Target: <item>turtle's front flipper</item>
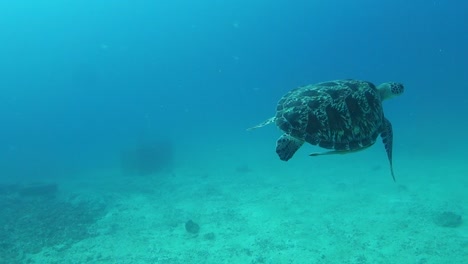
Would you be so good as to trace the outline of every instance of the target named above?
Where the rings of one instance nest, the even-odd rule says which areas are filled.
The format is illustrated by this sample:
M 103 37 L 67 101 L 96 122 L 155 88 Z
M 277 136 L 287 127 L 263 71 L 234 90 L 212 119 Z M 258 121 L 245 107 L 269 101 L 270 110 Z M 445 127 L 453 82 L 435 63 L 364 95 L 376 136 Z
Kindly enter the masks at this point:
M 250 131 L 255 129 L 260 128 L 264 126 L 268 125 L 274 122 L 275 121 L 275 117 L 272 117 L 259 124 L 253 127 L 247 129 L 247 131 Z
M 386 151 L 387 155 L 390 165 L 391 174 L 394 181 L 395 181 L 395 178 L 393 170 L 392 154 L 393 142 L 393 133 L 392 126 L 390 122 L 390 121 L 385 118 L 384 119 L 383 129 L 381 135 Z
M 277 141 L 276 151 L 280 159 L 284 161 L 288 161 L 302 145 L 305 142 L 303 141 L 295 138 L 287 134 L 283 134 Z

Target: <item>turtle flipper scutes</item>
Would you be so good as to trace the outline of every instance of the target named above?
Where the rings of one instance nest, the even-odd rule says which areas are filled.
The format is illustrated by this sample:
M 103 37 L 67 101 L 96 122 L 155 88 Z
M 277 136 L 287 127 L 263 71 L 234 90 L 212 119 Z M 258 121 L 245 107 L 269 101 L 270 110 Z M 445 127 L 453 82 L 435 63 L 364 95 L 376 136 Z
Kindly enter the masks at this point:
M 287 134 L 283 134 L 277 141 L 276 151 L 280 159 L 284 161 L 288 161 L 291 157 L 292 158 L 296 151 L 303 145 L 304 141 L 298 139 L 291 136 Z
M 390 165 L 391 174 L 394 181 L 396 181 L 395 178 L 393 170 L 392 154 L 393 146 L 393 131 L 392 126 L 389 120 L 385 118 L 384 117 L 383 128 L 381 135 L 386 151 L 387 155 Z
M 276 117 L 272 117 L 259 124 L 253 127 L 247 129 L 247 131 L 249 131 L 259 128 L 263 127 L 272 123 L 275 121 Z

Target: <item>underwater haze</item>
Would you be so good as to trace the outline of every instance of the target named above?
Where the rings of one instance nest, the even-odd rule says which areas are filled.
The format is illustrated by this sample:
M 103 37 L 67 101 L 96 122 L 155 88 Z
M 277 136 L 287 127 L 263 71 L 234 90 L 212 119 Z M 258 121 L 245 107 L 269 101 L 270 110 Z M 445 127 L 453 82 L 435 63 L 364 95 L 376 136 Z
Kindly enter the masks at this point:
M 0 228 L 0 264 L 33 263 L 347 263 L 468 263 L 468 139 L 468 4 L 463 1 L 360 1 L 215 0 L 193 1 L 17 0 L 0 2 Z M 386 82 L 401 82 L 406 90 L 401 96 L 382 102 L 385 115 L 393 125 L 393 165 L 396 183 L 392 179 L 384 146 L 380 137 L 374 145 L 366 150 L 344 155 L 308 156 L 325 149 L 305 143 L 288 162 L 280 160 L 275 150 L 277 140 L 283 132 L 273 124 L 251 132 L 246 130 L 276 115 L 276 104 L 288 91 L 301 86 L 340 79 L 366 80 L 377 85 Z

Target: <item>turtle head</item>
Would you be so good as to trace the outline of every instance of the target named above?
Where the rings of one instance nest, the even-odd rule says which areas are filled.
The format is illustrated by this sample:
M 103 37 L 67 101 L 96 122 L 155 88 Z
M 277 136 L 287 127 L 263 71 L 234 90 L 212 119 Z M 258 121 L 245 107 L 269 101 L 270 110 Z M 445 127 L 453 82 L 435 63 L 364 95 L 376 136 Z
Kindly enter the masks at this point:
M 404 92 L 404 88 L 403 84 L 399 83 L 391 82 L 387 82 L 379 85 L 377 88 L 379 90 L 382 100 L 384 100 L 392 98 L 400 95 Z

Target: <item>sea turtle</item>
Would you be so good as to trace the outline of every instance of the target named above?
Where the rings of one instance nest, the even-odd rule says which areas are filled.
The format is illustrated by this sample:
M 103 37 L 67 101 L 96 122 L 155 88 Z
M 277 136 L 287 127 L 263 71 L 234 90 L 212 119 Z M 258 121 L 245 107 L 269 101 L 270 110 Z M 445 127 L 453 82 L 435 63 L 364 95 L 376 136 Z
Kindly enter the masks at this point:
M 332 150 L 326 152 L 309 154 L 315 156 L 329 154 L 342 154 L 359 151 L 367 148 L 374 144 L 379 134 L 382 138 L 390 165 L 391 175 L 395 181 L 392 163 L 392 149 L 393 137 L 392 126 L 389 120 L 384 117 L 382 101 L 402 94 L 404 90 L 403 84 L 391 82 L 383 83 L 376 87 L 373 83 L 367 81 L 347 79 L 324 82 L 300 87 L 292 90 L 284 95 L 278 102 L 275 116 L 250 129 L 259 128 L 274 122 L 284 132 L 277 141 L 276 152 L 281 160 L 288 161 L 305 142 Z

